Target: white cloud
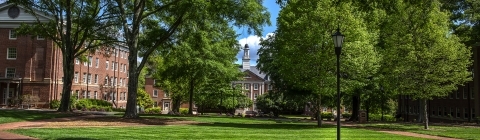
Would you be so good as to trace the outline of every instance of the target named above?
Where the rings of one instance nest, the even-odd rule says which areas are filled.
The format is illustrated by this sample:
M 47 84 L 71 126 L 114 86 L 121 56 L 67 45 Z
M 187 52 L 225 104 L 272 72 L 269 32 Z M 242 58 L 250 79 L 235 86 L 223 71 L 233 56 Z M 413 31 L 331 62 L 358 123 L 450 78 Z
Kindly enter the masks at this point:
M 260 41 L 260 39 L 264 39 L 270 36 L 272 36 L 275 34 L 273 33 L 267 33 L 267 35 L 263 37 L 256 36 L 252 35 L 247 37 L 248 38 L 241 38 L 238 42 L 242 47 L 242 48 L 237 55 L 237 63 L 240 64 L 241 64 L 244 51 L 243 48 L 245 45 L 247 43 L 250 49 L 250 63 L 252 66 L 256 65 L 256 62 L 258 58 L 257 52 L 258 50 L 261 46 L 259 45 Z

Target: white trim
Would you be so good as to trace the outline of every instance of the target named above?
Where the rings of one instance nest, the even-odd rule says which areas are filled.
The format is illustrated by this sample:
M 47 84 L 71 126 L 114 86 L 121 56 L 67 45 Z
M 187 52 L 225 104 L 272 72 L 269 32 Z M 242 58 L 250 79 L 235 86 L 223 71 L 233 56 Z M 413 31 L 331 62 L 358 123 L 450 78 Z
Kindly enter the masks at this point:
M 16 60 L 17 58 L 18 53 L 17 48 L 12 47 L 8 47 L 10 48 L 7 48 L 7 60 Z M 9 58 L 10 53 L 10 49 L 15 49 L 15 58 Z
M 11 29 L 10 31 L 9 29 L 9 33 L 8 36 L 10 40 L 15 40 L 19 37 L 18 36 L 16 33 L 15 29 Z M 15 38 L 10 37 L 12 36 L 12 31 L 15 31 Z
M 37 34 L 37 40 L 45 40 L 45 37 L 40 38 L 39 34 L 38 36 Z

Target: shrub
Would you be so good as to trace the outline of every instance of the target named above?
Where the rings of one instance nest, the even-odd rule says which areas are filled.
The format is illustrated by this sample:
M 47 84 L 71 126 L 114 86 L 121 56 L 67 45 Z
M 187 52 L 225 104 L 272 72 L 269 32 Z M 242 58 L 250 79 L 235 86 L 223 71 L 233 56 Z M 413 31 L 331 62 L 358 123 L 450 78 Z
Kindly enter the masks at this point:
M 341 115 L 343 116 L 342 117 L 347 119 L 351 117 L 352 115 L 349 113 L 345 113 Z
M 180 108 L 179 112 L 180 110 L 180 114 L 185 115 L 189 114 L 188 113 L 188 108 Z
M 381 121 L 381 114 L 369 114 L 369 121 Z M 384 115 L 384 120 L 387 121 L 394 121 L 396 120 L 394 116 L 390 115 Z
M 152 107 L 154 108 L 149 108 L 145 109 L 144 113 L 149 114 L 159 114 L 161 112 L 161 108 L 159 107 Z
M 324 118 L 329 119 L 333 118 L 333 114 L 330 112 L 325 112 L 323 113 L 322 111 L 321 117 Z
M 60 105 L 60 101 L 56 100 L 52 100 L 50 103 L 50 108 L 53 109 L 59 108 Z
M 77 101 L 75 106 L 76 106 L 77 109 L 87 108 L 85 109 L 90 110 L 93 108 L 91 107 L 95 107 L 95 111 L 96 110 L 100 107 L 112 107 L 112 104 L 110 102 L 102 100 L 94 99 L 81 99 Z
M 127 110 L 123 108 L 112 108 L 111 107 L 112 111 L 119 112 L 124 112 Z

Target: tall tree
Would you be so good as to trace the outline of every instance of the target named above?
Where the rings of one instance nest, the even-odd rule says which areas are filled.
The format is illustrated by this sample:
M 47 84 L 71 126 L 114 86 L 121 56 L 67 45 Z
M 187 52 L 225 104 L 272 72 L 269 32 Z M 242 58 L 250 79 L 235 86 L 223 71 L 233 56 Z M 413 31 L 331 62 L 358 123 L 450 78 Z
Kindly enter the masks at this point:
M 365 86 L 365 83 L 360 80 L 371 76 L 377 71 L 379 58 L 373 46 L 375 42 L 376 33 L 368 32 L 364 19 L 365 13 L 361 12 L 357 12 L 358 7 L 356 7 L 349 2 L 345 2 L 339 3 L 331 1 L 311 1 L 289 0 L 281 11 L 277 21 L 278 27 L 273 38 L 262 42 L 263 48 L 259 51 L 260 55 L 259 63 L 260 69 L 268 74 L 280 77 L 281 83 L 294 86 L 299 89 L 310 91 L 318 96 L 317 101 L 318 105 L 323 97 L 333 97 L 336 87 L 336 68 L 334 48 L 331 36 L 335 29 L 340 26 L 342 31 L 347 37 L 343 46 L 343 52 L 341 58 L 342 62 L 340 72 L 342 76 L 342 93 L 350 93 L 357 87 Z M 317 125 L 321 126 L 321 121 L 319 120 Z M 316 109 L 320 110 L 319 104 Z
M 53 41 L 55 45 L 59 47 L 62 53 L 63 61 L 62 59 L 64 77 L 63 78 L 63 86 L 61 104 L 58 111 L 64 112 L 68 111 L 70 106 L 69 103 L 74 71 L 74 59 L 79 57 L 89 50 L 101 47 L 106 47 L 116 42 L 116 34 L 114 26 L 116 24 L 110 20 L 114 16 L 111 12 L 113 8 L 111 1 L 107 0 L 23 0 L 12 0 L 8 2 L 21 6 L 26 9 L 25 11 L 31 14 L 36 18 L 34 24 L 22 24 L 17 31 L 18 34 L 25 34 L 43 36 Z M 50 22 L 42 22 L 41 19 L 45 16 L 51 17 Z
M 420 100 L 424 106 L 423 113 L 424 128 L 428 130 L 428 124 L 427 101 L 435 97 L 446 96 L 458 87 L 471 79 L 469 69 L 472 63 L 470 59 L 471 55 L 470 49 L 466 47 L 460 42 L 459 38 L 449 32 L 449 27 L 448 14 L 440 10 L 441 3 L 437 0 L 431 0 L 429 1 L 399 1 L 397 5 L 398 10 L 393 14 L 388 17 L 387 22 L 388 27 L 383 30 L 385 36 L 383 38 L 384 53 L 386 79 L 390 80 L 387 87 L 395 89 L 405 95 L 411 95 L 412 98 Z
M 115 0 L 119 15 L 118 17 L 123 31 L 124 41 L 129 50 L 129 87 L 126 112 L 124 118 L 134 118 L 138 117 L 135 107 L 137 103 L 135 99 L 137 94 L 136 90 L 139 71 L 144 67 L 146 61 L 154 51 L 162 47 L 166 46 L 167 42 L 179 40 L 171 37 L 177 30 L 180 25 L 196 25 L 192 23 L 202 24 L 206 20 L 218 23 L 230 23 L 236 26 L 247 26 L 255 32 L 255 34 L 260 35 L 262 25 L 269 24 L 269 15 L 266 11 L 266 8 L 262 6 L 262 0 L 247 0 L 239 1 L 235 0 L 213 1 L 204 0 L 198 1 L 164 0 Z M 150 31 L 146 41 L 151 44 L 143 46 L 139 45 L 139 37 L 142 29 L 146 29 Z M 137 58 L 140 50 L 145 50 L 142 55 L 143 59 L 140 63 L 137 63 Z

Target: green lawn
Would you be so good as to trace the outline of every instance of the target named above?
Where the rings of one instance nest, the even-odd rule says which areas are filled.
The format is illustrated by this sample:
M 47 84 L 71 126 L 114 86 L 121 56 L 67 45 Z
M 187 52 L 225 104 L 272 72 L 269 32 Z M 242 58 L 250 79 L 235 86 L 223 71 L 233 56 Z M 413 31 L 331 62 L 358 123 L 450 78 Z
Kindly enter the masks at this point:
M 430 125 L 428 130 L 423 129 L 423 125 L 419 124 L 412 124 L 390 123 L 381 123 L 379 124 L 364 124 L 363 126 L 374 128 L 387 129 L 394 130 L 405 131 L 424 134 L 456 138 L 474 140 L 480 140 L 480 128 L 479 126 L 475 127 L 461 126 L 442 126 Z
M 15 122 L 26 121 L 38 120 L 43 119 L 47 119 L 63 117 L 72 116 L 72 114 L 59 113 L 54 111 L 44 111 L 24 110 L 2 110 L 4 109 L 0 110 L 0 124 L 5 123 Z
M 172 118 L 189 120 L 193 120 L 206 123 L 191 125 L 178 125 L 156 126 L 128 127 L 103 127 L 81 128 L 53 128 L 27 129 L 9 130 L 12 132 L 42 139 L 131 139 L 336 139 L 336 126 L 326 125 L 322 128 L 316 128 L 313 123 L 297 123 L 286 121 L 264 120 L 244 118 L 239 118 L 219 117 L 215 116 L 209 117 L 183 117 L 173 116 L 145 115 L 141 117 L 149 117 Z M 416 140 L 420 138 L 407 137 L 368 130 L 351 128 L 342 128 L 342 139 L 381 139 L 388 138 L 392 140 L 398 139 L 403 140 L 414 139 Z

